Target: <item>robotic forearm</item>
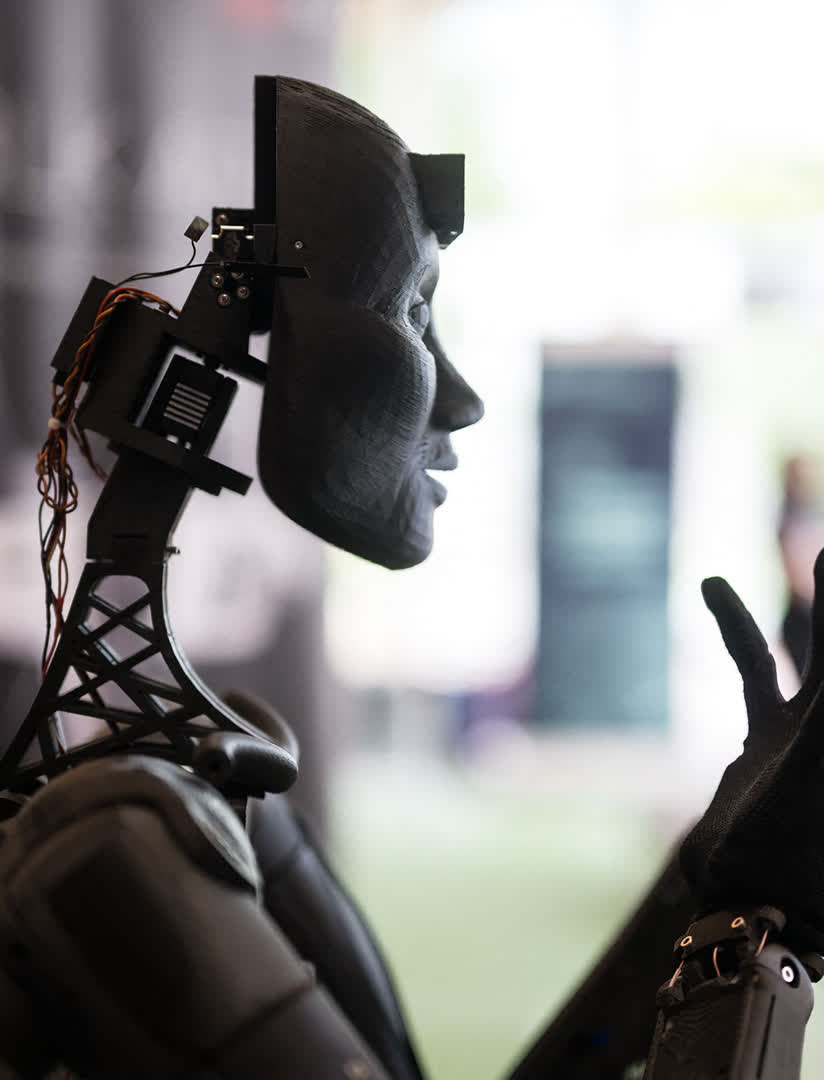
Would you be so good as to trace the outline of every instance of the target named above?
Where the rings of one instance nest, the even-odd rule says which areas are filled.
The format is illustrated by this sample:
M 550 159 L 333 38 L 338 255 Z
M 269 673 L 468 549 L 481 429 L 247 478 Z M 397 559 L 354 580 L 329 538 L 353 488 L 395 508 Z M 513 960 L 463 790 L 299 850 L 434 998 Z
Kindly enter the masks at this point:
M 786 919 L 776 908 L 744 908 L 738 911 L 719 911 L 693 923 L 675 945 L 680 960 L 674 976 L 658 990 L 658 1020 L 644 1080 L 700 1080 L 724 1076 L 725 1080 L 798 1080 L 800 1070 L 805 1026 L 813 1007 L 812 979 L 822 976 L 821 958 L 806 954 L 801 960 L 779 941 Z

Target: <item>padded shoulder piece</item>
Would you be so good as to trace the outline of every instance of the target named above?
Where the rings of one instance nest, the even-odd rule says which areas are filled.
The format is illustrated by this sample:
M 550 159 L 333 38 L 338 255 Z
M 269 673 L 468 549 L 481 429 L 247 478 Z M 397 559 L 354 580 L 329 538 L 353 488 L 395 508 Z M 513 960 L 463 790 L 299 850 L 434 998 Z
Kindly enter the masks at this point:
M 229 805 L 210 784 L 171 762 L 146 756 L 129 755 L 100 759 L 78 767 L 52 780 L 38 796 L 26 804 L 5 832 L 5 841 L 2 853 L 3 866 L 11 870 L 49 835 L 57 832 L 79 818 L 95 811 L 127 805 L 143 805 L 158 813 L 192 859 L 215 876 L 257 892 L 260 879 L 254 853 L 241 824 Z
M 4 824 L 0 860 L 0 1057 L 18 1067 L 25 1080 L 42 1076 L 31 1045 L 25 1047 L 10 1026 L 23 1020 L 30 1031 L 45 1032 L 58 1058 L 89 1080 L 254 1080 L 275 1075 L 281 1080 L 334 1076 L 384 1077 L 380 1066 L 257 901 L 257 863 L 237 817 L 210 786 L 171 764 L 144 758 L 106 759 L 81 766 L 51 782 L 14 818 Z

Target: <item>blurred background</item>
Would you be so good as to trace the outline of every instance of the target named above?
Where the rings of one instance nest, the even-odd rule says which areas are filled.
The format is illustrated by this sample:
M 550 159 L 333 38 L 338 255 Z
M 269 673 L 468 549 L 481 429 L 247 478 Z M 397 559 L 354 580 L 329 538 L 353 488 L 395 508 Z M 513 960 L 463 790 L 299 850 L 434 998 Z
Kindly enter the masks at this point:
M 739 590 L 775 648 L 783 687 L 793 690 L 815 555 L 824 540 L 821 403 L 824 386 L 824 75 L 819 56 L 824 14 L 815 0 L 260 0 L 31 0 L 5 8 L 0 48 L 0 441 L 0 692 L 6 717 L 20 717 L 32 699 L 43 629 L 33 464 L 49 412 L 49 361 L 91 273 L 113 280 L 186 261 L 184 230 L 193 215 L 251 203 L 253 74 L 289 74 L 328 85 L 376 111 L 418 152 L 467 154 L 467 231 L 444 256 L 435 313 L 453 361 L 486 401 L 486 419 L 454 439 L 461 461 L 437 518 L 436 550 L 424 566 L 397 575 L 324 548 L 273 510 L 255 487 L 247 498 L 196 496 L 177 534 L 183 554 L 170 569 L 170 610 L 177 635 L 199 671 L 215 689 L 239 684 L 270 697 L 302 733 L 305 767 L 297 795 L 328 839 L 335 860 L 385 942 L 427 1065 L 451 1080 L 500 1075 L 590 966 L 689 822 L 699 814 L 746 731 L 738 677 L 700 600 L 700 579 L 722 573 Z M 244 389 L 215 457 L 253 471 L 257 391 Z M 75 566 L 98 482 L 81 470 L 82 508 L 71 525 Z M 824 1067 L 824 1021 L 812 1017 L 804 1076 Z M 180 302 L 191 282 L 168 278 L 162 293 Z

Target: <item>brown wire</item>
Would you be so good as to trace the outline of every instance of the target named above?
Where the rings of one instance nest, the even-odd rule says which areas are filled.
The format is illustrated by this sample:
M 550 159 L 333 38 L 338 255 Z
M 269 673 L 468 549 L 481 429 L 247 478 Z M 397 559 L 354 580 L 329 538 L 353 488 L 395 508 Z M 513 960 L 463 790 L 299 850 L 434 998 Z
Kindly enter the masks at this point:
M 41 678 L 45 676 L 64 627 L 64 608 L 69 585 L 69 571 L 65 551 L 67 518 L 78 506 L 78 489 L 68 457 L 68 435 L 72 436 L 84 458 L 98 477 L 106 480 L 107 474 L 95 461 L 85 431 L 77 426 L 76 419 L 81 388 L 87 378 L 92 357 L 101 332 L 120 304 L 128 302 L 154 303 L 165 313 L 180 311 L 165 300 L 152 293 L 128 286 L 111 289 L 100 304 L 92 327 L 76 351 L 73 363 L 61 387 L 53 384 L 53 402 L 48 434 L 36 460 L 37 487 L 41 497 L 41 514 L 44 507 L 52 511 L 51 523 L 41 535 L 41 561 L 46 589 L 47 615 L 47 634 L 43 652 Z M 56 589 L 52 584 L 51 564 L 57 555 Z M 52 613 L 54 618 L 53 627 L 49 628 Z
M 672 988 L 677 980 L 679 976 L 684 965 L 685 961 L 682 960 L 678 966 L 671 979 L 668 984 L 668 988 Z

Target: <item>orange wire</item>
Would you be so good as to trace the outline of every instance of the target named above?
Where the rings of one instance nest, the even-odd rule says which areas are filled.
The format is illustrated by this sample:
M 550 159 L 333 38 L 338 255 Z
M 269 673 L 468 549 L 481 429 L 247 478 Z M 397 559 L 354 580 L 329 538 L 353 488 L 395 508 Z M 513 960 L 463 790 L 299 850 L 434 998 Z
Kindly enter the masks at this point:
M 41 676 L 44 678 L 57 647 L 64 624 L 64 609 L 69 583 L 68 563 L 65 552 L 67 517 L 78 506 L 78 490 L 68 458 L 68 435 L 72 436 L 93 471 L 103 480 L 108 475 L 94 460 L 85 431 L 76 424 L 79 394 L 88 372 L 99 333 L 121 303 L 134 301 L 157 304 L 165 313 L 180 311 L 158 295 L 128 286 L 120 286 L 109 291 L 100 304 L 92 327 L 76 351 L 73 364 L 61 386 L 53 385 L 52 391 L 53 403 L 48 435 L 36 459 L 37 486 L 42 504 L 52 511 L 52 521 L 41 551 L 41 560 L 47 588 L 47 598 L 54 615 L 54 625 L 51 640 L 45 647 Z M 51 589 L 49 567 L 57 552 L 57 589 Z

